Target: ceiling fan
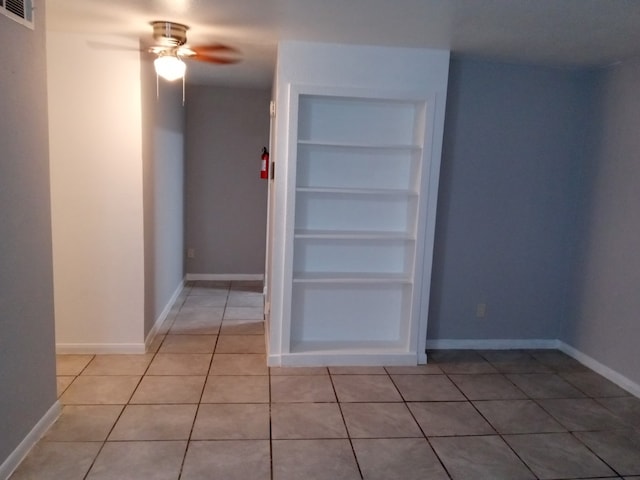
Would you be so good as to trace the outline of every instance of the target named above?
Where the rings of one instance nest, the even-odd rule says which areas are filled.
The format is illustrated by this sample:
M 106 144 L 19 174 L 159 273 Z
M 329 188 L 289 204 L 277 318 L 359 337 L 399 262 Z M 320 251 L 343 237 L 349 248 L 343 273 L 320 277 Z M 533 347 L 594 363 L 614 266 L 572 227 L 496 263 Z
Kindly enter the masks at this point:
M 154 21 L 150 23 L 153 28 L 153 37 L 155 44 L 149 48 L 149 51 L 157 56 L 154 62 L 154 66 L 157 74 L 170 81 L 185 77 L 186 67 L 183 59 L 193 60 L 223 65 L 240 62 L 239 53 L 235 48 L 222 44 L 214 44 L 195 46 L 186 46 L 187 39 L 186 34 L 189 27 L 183 24 L 167 21 Z

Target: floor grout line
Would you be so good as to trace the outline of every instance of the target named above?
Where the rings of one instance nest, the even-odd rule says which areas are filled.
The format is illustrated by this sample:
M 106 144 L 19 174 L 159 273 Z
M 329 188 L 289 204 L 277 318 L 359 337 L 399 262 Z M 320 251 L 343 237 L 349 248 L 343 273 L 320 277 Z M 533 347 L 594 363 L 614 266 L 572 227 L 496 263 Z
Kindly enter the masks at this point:
M 101 443 L 98 453 L 94 457 L 89 468 L 83 478 L 88 478 L 96 462 L 100 457 L 107 443 L 148 442 L 162 442 L 170 440 L 108 440 L 129 406 L 162 405 L 158 403 L 130 403 L 144 379 L 148 377 L 204 376 L 204 380 L 196 403 L 181 403 L 187 405 L 195 405 L 195 411 L 186 440 L 179 440 L 185 442 L 185 448 L 182 457 L 179 471 L 178 479 L 183 478 L 183 471 L 187 461 L 187 456 L 191 445 L 195 442 L 234 441 L 230 439 L 209 440 L 205 439 L 199 440 L 193 438 L 194 431 L 202 405 L 225 405 L 229 404 L 264 405 L 264 402 L 250 402 L 246 401 L 238 402 L 226 401 L 222 403 L 216 402 L 203 402 L 205 392 L 210 378 L 215 377 L 267 377 L 269 437 L 269 478 L 273 480 L 276 475 L 274 465 L 273 448 L 274 444 L 273 431 L 274 424 L 273 409 L 274 405 L 272 387 L 272 379 L 282 375 L 274 375 L 268 366 L 265 375 L 244 375 L 240 373 L 228 375 L 212 375 L 212 369 L 216 355 L 265 355 L 265 353 L 219 353 L 218 350 L 222 336 L 258 336 L 263 334 L 223 334 L 222 330 L 225 320 L 232 321 L 225 318 L 233 290 L 234 282 L 229 282 L 226 288 L 225 302 L 216 334 L 208 334 L 171 333 L 171 329 L 175 324 L 181 311 L 190 297 L 200 297 L 204 295 L 191 295 L 193 285 L 185 286 L 186 294 L 179 296 L 181 304 L 177 310 L 166 319 L 170 324 L 162 325 L 158 333 L 162 338 L 148 363 L 126 402 L 121 409 L 103 441 L 97 441 L 92 443 Z M 499 429 L 479 409 L 475 402 L 490 401 L 494 399 L 472 400 L 454 380 L 451 376 L 460 375 L 482 375 L 482 373 L 474 373 L 445 371 L 446 367 L 441 373 L 429 374 L 419 374 L 415 377 L 439 377 L 446 378 L 456 389 L 461 395 L 462 400 L 456 400 L 455 403 L 470 404 L 474 410 L 491 428 L 494 432 L 480 435 L 448 435 L 428 436 L 409 405 L 416 403 L 438 403 L 455 402 L 450 400 L 432 401 L 409 401 L 399 384 L 394 380 L 394 374 L 385 368 L 385 374 L 378 374 L 379 377 L 387 377 L 400 397 L 400 401 L 368 401 L 348 402 L 340 401 L 336 387 L 335 379 L 346 376 L 345 374 L 331 373 L 328 368 L 326 375 L 318 375 L 324 377 L 328 376 L 335 400 L 330 402 L 277 402 L 284 405 L 289 404 L 303 405 L 308 403 L 331 404 L 336 404 L 347 436 L 341 440 L 348 439 L 351 450 L 360 478 L 364 478 L 363 468 L 356 452 L 354 440 L 385 440 L 390 438 L 385 436 L 361 438 L 354 438 L 348 428 L 343 408 L 345 404 L 385 403 L 402 404 L 409 411 L 410 417 L 414 424 L 418 426 L 421 437 L 407 436 L 391 437 L 391 439 L 414 439 L 423 438 L 447 476 L 453 479 L 453 474 L 447 466 L 446 462 L 437 452 L 430 439 L 435 438 L 498 437 L 534 477 L 538 478 L 530 467 L 511 445 L 506 441 L 506 437 L 517 434 L 500 433 Z M 193 354 L 188 352 L 160 352 L 169 335 L 178 336 L 182 335 L 205 336 L 215 335 L 216 338 L 211 352 L 202 354 L 210 355 L 208 366 L 205 375 L 187 375 L 173 374 L 151 375 L 149 371 L 154 361 L 164 354 L 184 355 Z M 484 355 L 476 350 L 482 361 L 494 368 L 496 372 L 486 375 L 494 375 L 506 379 L 514 388 L 523 391 L 509 376 L 510 372 L 502 372 L 498 365 L 487 357 L 488 353 Z M 556 375 L 585 395 L 584 399 L 590 399 L 607 411 L 611 411 L 599 402 L 596 397 L 592 397 L 561 375 L 562 371 L 545 365 L 551 370 L 547 375 Z M 541 399 L 536 399 L 523 392 L 524 398 L 516 401 L 524 400 L 532 402 L 544 412 L 559 423 L 564 428 L 567 428 L 540 403 Z M 590 454 L 602 461 L 618 474 L 616 469 L 602 458 L 592 449 L 575 436 L 573 432 L 566 429 L 566 432 L 552 432 L 556 433 L 569 434 L 581 444 L 587 448 Z M 93 376 L 83 374 L 97 356 L 93 355 L 90 359 L 68 385 L 60 392 L 59 399 L 80 376 L 87 377 Z M 527 352 L 523 357 L 529 361 L 533 360 L 541 365 L 545 364 Z M 532 433 L 521 433 L 516 435 L 538 435 L 549 434 L 549 432 L 536 432 Z M 332 437 L 324 439 L 314 437 L 313 440 L 332 440 L 337 439 Z M 363 373 L 359 375 L 374 375 L 371 373 Z M 286 376 L 305 376 L 309 375 L 283 375 Z M 178 404 L 164 403 L 164 405 L 180 405 Z M 395 375 L 408 375 L 397 372 Z M 111 376 L 111 375 L 92 375 L 94 376 Z M 438 361 L 434 361 L 434 365 L 438 365 Z M 442 366 L 448 362 L 441 362 Z M 237 439 L 238 442 L 246 439 Z M 212 308 L 221 308 L 217 306 Z

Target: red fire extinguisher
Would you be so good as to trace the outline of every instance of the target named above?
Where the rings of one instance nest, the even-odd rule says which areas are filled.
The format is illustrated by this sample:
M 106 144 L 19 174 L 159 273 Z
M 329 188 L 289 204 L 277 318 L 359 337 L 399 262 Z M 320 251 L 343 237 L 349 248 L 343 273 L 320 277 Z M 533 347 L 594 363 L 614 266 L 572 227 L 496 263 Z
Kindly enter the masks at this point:
M 266 147 L 263 147 L 261 158 L 261 165 L 260 178 L 263 179 L 268 179 L 269 161 L 269 153 Z

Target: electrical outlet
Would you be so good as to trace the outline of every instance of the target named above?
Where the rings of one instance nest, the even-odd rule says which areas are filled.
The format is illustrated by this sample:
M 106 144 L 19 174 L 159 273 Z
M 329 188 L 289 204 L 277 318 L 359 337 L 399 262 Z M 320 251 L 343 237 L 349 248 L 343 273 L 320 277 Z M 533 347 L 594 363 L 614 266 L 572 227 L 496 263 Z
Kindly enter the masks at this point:
M 479 318 L 484 318 L 486 317 L 487 309 L 487 304 L 485 303 L 478 303 L 476 307 L 476 317 Z
M 187 258 L 193 259 L 194 257 L 195 259 L 195 249 L 193 248 L 189 248 L 187 251 Z

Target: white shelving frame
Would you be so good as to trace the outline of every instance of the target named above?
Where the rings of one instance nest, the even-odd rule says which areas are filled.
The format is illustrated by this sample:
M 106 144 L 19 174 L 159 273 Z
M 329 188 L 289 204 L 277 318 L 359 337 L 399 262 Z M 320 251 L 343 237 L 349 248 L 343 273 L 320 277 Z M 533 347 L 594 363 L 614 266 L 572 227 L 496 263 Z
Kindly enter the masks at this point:
M 425 223 L 427 215 L 435 98 L 403 92 L 303 85 L 289 85 L 289 92 L 285 230 L 283 300 L 279 359 L 281 365 L 412 365 L 424 359 L 424 341 L 419 341 L 420 332 L 426 332 L 426 313 L 421 314 Z

